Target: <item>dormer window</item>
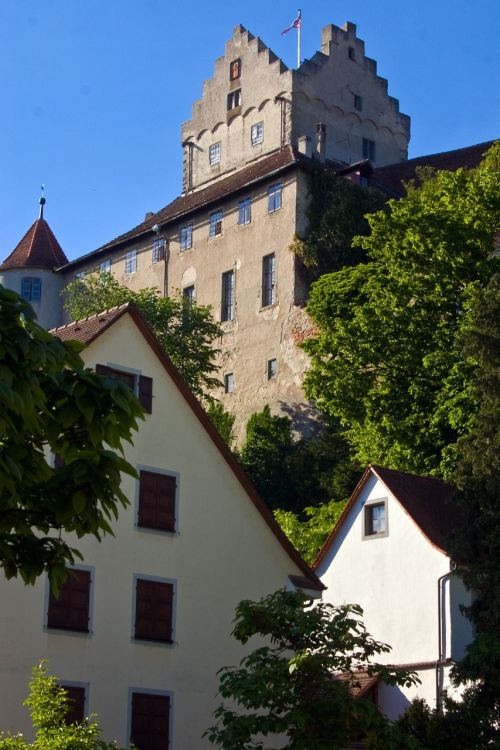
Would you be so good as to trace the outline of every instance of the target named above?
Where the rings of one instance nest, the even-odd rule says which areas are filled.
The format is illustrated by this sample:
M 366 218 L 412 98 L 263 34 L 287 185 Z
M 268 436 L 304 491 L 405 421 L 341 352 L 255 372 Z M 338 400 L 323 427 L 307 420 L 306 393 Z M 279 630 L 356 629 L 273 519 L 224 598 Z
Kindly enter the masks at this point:
M 241 60 L 237 59 L 230 63 L 230 72 L 229 77 L 231 81 L 239 79 L 241 74 Z
M 26 277 L 22 279 L 21 290 L 21 297 L 25 300 L 29 302 L 40 301 L 41 297 L 41 279 L 36 277 Z
M 230 92 L 227 97 L 227 110 L 229 111 L 241 105 L 241 89 L 237 89 L 237 90 Z

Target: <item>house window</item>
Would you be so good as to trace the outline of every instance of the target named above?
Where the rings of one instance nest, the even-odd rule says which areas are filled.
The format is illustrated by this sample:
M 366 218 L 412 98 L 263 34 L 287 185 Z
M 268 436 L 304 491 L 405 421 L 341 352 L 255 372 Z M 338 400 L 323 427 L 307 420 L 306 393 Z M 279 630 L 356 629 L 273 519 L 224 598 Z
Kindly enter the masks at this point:
M 262 263 L 262 307 L 273 305 L 276 301 L 276 290 L 275 267 L 275 253 L 264 256 Z
M 129 275 L 136 272 L 137 268 L 137 253 L 136 249 L 131 251 L 127 252 L 126 256 L 125 267 L 125 274 Z
M 191 223 L 180 228 L 180 237 L 179 235 L 180 251 L 182 252 L 188 249 L 192 248 L 193 232 L 193 226 Z
M 231 92 L 227 96 L 227 110 L 229 111 L 241 105 L 241 88 Z
M 222 225 L 223 213 L 222 209 L 211 213 L 210 215 L 209 238 L 212 239 L 217 236 L 222 235 Z
M 170 746 L 170 718 L 171 704 L 169 696 L 152 693 L 133 691 L 131 695 L 131 730 L 130 743 L 138 750 L 168 750 Z
M 277 373 L 277 360 L 274 358 L 268 360 L 267 365 L 267 379 L 270 380 L 275 378 Z
M 210 166 L 220 162 L 221 152 L 221 144 L 222 143 L 218 142 L 210 145 L 209 150 L 209 160 Z
M 121 382 L 129 388 L 139 400 L 145 411 L 150 414 L 152 413 L 153 379 L 149 377 L 107 366 L 101 364 L 97 364 L 95 369 L 96 373 L 105 377 L 110 377 Z
M 187 304 L 191 306 L 195 301 L 195 287 L 196 286 L 192 285 L 191 286 L 185 287 L 182 292 L 183 298 L 186 302 Z
M 348 48 L 348 55 L 349 59 L 354 61 L 356 60 L 356 56 L 354 47 L 350 46 Z
M 363 138 L 363 144 L 362 142 L 363 152 L 363 158 L 373 161 L 375 160 L 375 142 L 369 139 Z
M 134 639 L 169 643 L 173 643 L 173 611 L 174 583 L 137 577 L 135 581 L 135 612 Z
M 386 536 L 388 531 L 387 520 L 387 505 L 385 500 L 383 501 L 366 504 L 364 510 L 364 537 Z
M 234 391 L 234 374 L 232 373 L 228 373 L 224 375 L 224 389 L 226 394 L 231 393 Z
M 153 239 L 152 250 L 152 264 L 155 264 L 165 259 L 165 239 L 161 238 Z
M 89 633 L 91 575 L 90 570 L 71 568 L 68 572 L 68 577 L 62 585 L 57 598 L 50 589 L 47 616 L 47 628 L 53 628 Z
M 21 297 L 25 300 L 31 302 L 36 301 L 40 301 L 41 297 L 41 279 L 34 277 L 26 277 L 22 279 L 21 290 Z
M 264 122 L 259 122 L 251 127 L 251 145 L 257 145 L 263 142 L 264 130 Z
M 230 63 L 230 72 L 229 77 L 231 81 L 240 78 L 241 72 L 241 60 L 237 59 Z
M 99 269 L 101 273 L 110 273 L 111 269 L 111 261 L 110 259 L 106 259 L 100 263 Z
M 277 183 L 272 185 L 268 189 L 268 213 L 274 212 L 280 209 L 282 204 L 282 183 Z
M 362 106 L 363 102 L 362 101 L 362 97 L 356 94 L 354 94 L 354 108 L 359 111 L 362 111 Z
M 69 707 L 69 709 L 65 717 L 65 723 L 67 724 L 82 723 L 85 717 L 86 690 L 84 686 L 79 686 L 60 683 L 60 686 L 66 691 Z
M 139 493 L 137 527 L 173 532 L 176 530 L 177 476 L 145 470 L 141 470 L 139 476 Z
M 238 225 L 243 226 L 249 224 L 251 221 L 251 198 L 247 198 L 239 202 L 238 211 Z
M 221 311 L 221 322 L 230 321 L 234 319 L 235 297 L 235 277 L 234 270 L 222 273 Z

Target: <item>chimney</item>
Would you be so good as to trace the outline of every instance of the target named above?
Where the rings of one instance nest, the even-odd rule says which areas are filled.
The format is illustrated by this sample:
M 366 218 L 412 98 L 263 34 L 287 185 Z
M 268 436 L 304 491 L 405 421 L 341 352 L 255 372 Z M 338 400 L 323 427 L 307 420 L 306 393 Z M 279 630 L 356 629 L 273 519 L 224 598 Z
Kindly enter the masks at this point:
M 326 157 L 326 126 L 321 122 L 317 124 L 316 129 L 315 156 L 320 162 L 324 162 Z
M 299 137 L 297 142 L 298 148 L 299 153 L 303 154 L 311 159 L 312 155 L 312 145 L 311 138 L 308 136 L 304 135 Z
M 153 217 L 154 213 L 155 212 L 148 211 L 147 213 L 146 211 L 144 222 L 146 222 Z

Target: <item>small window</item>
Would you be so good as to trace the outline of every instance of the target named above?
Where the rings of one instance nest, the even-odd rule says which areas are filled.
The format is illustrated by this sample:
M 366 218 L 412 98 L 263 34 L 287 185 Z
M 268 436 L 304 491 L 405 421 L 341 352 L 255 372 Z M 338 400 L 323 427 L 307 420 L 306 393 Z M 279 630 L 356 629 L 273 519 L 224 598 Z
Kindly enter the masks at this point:
M 210 144 L 209 151 L 209 160 L 210 166 L 220 162 L 221 154 L 221 143 Z
M 387 535 L 387 507 L 385 499 L 384 501 L 367 504 L 364 509 L 364 536 L 367 537 L 383 536 Z
M 125 274 L 129 275 L 136 272 L 137 268 L 137 253 L 136 249 L 131 251 L 127 252 L 126 256 L 125 267 Z
M 227 110 L 229 111 L 241 105 L 241 89 L 238 89 L 229 93 L 227 97 Z
M 363 138 L 362 146 L 363 148 L 363 158 L 368 159 L 375 162 L 375 142 L 369 139 Z
M 257 145 L 263 142 L 264 134 L 264 122 L 259 122 L 251 127 L 251 145 Z
M 222 226 L 223 212 L 222 210 L 223 209 L 210 213 L 209 238 L 212 239 L 218 236 L 222 235 Z
M 350 46 L 348 48 L 348 55 L 349 59 L 355 61 L 356 59 L 356 55 L 354 47 Z
M 194 284 L 184 288 L 182 292 L 183 297 L 186 302 L 190 305 L 194 304 L 196 298 L 195 295 L 195 288 Z
M 267 367 L 267 380 L 271 380 L 275 378 L 277 374 L 277 361 L 275 358 L 271 358 L 273 359 L 268 360 Z
M 80 723 L 84 721 L 85 717 L 86 690 L 84 686 L 69 685 L 61 682 L 60 685 L 66 692 L 69 705 L 69 709 L 65 717 L 65 723 L 69 725 L 76 723 Z
M 137 577 L 135 583 L 135 612 L 134 635 L 135 639 L 169 643 L 173 643 L 173 610 L 174 588 L 173 583 Z
M 25 300 L 29 302 L 40 301 L 41 297 L 41 285 L 42 283 L 40 278 L 32 277 L 27 277 L 22 279 L 21 290 L 21 297 Z
M 230 321 L 234 319 L 235 299 L 235 275 L 233 270 L 232 270 L 222 274 L 221 308 L 221 322 Z
M 99 269 L 101 273 L 110 273 L 111 269 L 111 261 L 110 259 L 106 259 L 100 263 Z
M 239 79 L 241 74 L 241 60 L 237 59 L 230 63 L 230 70 L 229 77 L 230 81 Z
M 152 264 L 156 264 L 161 261 L 165 259 L 165 247 L 166 243 L 164 238 L 158 238 L 153 240 L 152 249 Z
M 276 301 L 276 289 L 275 266 L 275 254 L 273 253 L 264 257 L 262 263 L 262 307 L 273 305 Z
M 169 696 L 151 693 L 134 692 L 131 697 L 131 731 L 130 742 L 138 750 L 167 750 L 170 746 L 170 717 L 171 705 Z
M 239 202 L 238 211 L 238 226 L 243 226 L 251 223 L 251 198 L 247 198 Z
M 362 111 L 363 107 L 363 102 L 362 97 L 356 94 L 354 96 L 354 108 L 359 111 Z
M 149 471 L 141 470 L 139 476 L 139 494 L 137 523 L 138 527 L 172 532 L 176 531 L 176 508 L 177 480 L 176 476 Z
M 193 226 L 191 223 L 180 228 L 179 238 L 180 250 L 182 252 L 191 248 L 193 243 Z
M 274 212 L 280 209 L 282 204 L 282 183 L 277 183 L 272 185 L 268 189 L 268 213 Z
M 97 364 L 95 369 L 97 374 L 118 380 L 129 388 L 139 400 L 145 411 L 150 414 L 152 413 L 153 380 L 149 377 L 114 368 L 100 364 Z
M 47 628 L 52 628 L 89 633 L 91 574 L 89 570 L 70 568 L 68 572 L 68 577 L 62 585 L 57 598 L 50 589 L 47 617 Z
M 232 373 L 228 373 L 224 375 L 224 389 L 226 394 L 232 393 L 234 390 L 234 374 Z

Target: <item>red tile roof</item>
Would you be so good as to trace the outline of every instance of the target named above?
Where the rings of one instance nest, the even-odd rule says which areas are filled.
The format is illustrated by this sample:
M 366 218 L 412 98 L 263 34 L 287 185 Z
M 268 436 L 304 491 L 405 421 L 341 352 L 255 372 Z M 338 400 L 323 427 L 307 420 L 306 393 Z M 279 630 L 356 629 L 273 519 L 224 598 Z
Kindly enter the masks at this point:
M 67 263 L 68 261 L 65 254 L 59 244 L 48 224 L 45 220 L 40 218 L 36 220 L 13 251 L 0 266 L 0 271 L 18 268 L 38 268 L 53 269 Z
M 432 545 L 444 554 L 447 554 L 447 538 L 452 530 L 460 525 L 462 518 L 459 508 L 453 501 L 455 490 L 452 486 L 439 479 L 410 474 L 373 465 L 369 465 L 366 469 L 341 516 L 322 547 L 312 567 L 316 569 L 323 560 L 349 515 L 369 477 L 374 475 L 382 482 L 412 519 L 422 533 Z
M 350 673 L 340 673 L 334 675 L 334 679 L 337 680 L 348 683 L 349 692 L 356 698 L 361 698 L 372 688 L 379 682 L 380 676 L 377 674 L 370 674 L 366 671 L 360 670 Z
M 76 340 L 88 345 L 109 327 L 126 313 L 130 315 L 146 340 L 187 403 L 220 452 L 248 496 L 278 541 L 303 574 L 303 576 L 293 576 L 296 585 L 306 587 L 313 590 L 322 591 L 325 587 L 290 542 L 259 495 L 230 450 L 225 443 L 202 407 L 186 384 L 164 349 L 141 314 L 133 304 L 127 303 L 95 315 L 49 331 L 63 341 Z
M 404 194 L 403 183 L 415 178 L 415 171 L 417 167 L 431 166 L 436 170 L 444 170 L 455 171 L 460 168 L 473 168 L 478 166 L 487 150 L 493 145 L 494 140 L 451 151 L 422 156 L 409 160 L 382 167 L 376 168 L 370 181 L 371 185 L 387 190 L 397 196 Z

